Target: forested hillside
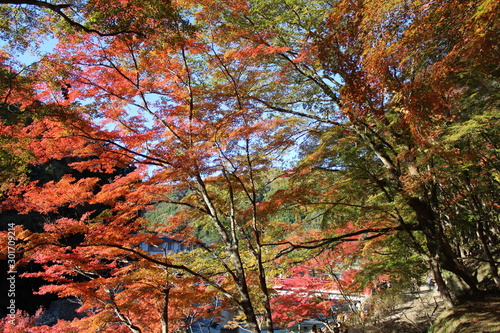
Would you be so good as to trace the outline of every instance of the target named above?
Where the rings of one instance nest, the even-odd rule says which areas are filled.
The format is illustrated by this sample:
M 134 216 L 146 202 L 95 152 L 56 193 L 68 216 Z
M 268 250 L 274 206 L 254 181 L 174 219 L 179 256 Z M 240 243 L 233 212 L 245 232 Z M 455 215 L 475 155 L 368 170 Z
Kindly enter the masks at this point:
M 389 287 L 393 295 L 432 280 L 448 309 L 500 289 L 498 269 L 500 252 L 499 66 L 500 2 L 488 0 L 389 1 L 325 0 L 119 0 L 77 0 L 66 3 L 51 1 L 0 1 L 0 230 L 2 278 L 8 281 L 2 296 L 1 324 L 6 332 L 168 332 L 190 330 L 204 322 L 215 326 L 227 312 L 233 315 L 226 328 L 242 327 L 252 333 L 288 328 L 307 319 L 323 320 L 326 330 L 333 331 L 336 320 L 364 325 L 373 313 L 363 296 Z M 31 292 L 77 302 L 80 314 L 75 319 L 45 326 L 21 292 L 26 281 L 37 281 Z M 164 236 L 174 240 L 192 251 L 152 253 L 143 247 L 163 244 Z M 334 291 L 345 296 L 345 304 L 330 298 Z M 25 57 L 33 52 L 36 62 Z

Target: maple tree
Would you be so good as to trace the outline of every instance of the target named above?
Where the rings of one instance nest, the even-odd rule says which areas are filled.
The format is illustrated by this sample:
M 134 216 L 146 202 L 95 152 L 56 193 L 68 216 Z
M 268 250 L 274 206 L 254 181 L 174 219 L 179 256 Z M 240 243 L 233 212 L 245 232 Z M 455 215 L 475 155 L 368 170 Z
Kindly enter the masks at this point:
M 15 315 L 16 320 L 13 322 L 7 317 L 0 319 L 0 328 L 5 332 L 10 332 L 12 333 L 17 332 L 21 333 L 22 332 L 28 332 L 35 326 L 36 322 L 40 317 L 42 313 L 41 309 L 32 316 L 22 311 L 18 310 Z
M 441 274 L 442 269 L 450 271 L 466 283 L 472 292 L 478 292 L 478 282 L 455 249 L 465 246 L 455 234 L 464 232 L 464 211 L 450 213 L 449 205 L 459 205 L 456 194 L 450 194 L 449 189 L 459 189 L 455 166 L 463 170 L 464 160 L 479 157 L 471 150 L 450 146 L 447 138 L 467 120 L 467 113 L 462 112 L 463 92 L 470 89 L 464 77 L 469 77 L 472 67 L 476 77 L 482 76 L 491 79 L 494 74 L 492 54 L 498 54 L 493 42 L 495 37 L 493 13 L 495 5 L 482 2 L 460 3 L 464 10 L 456 11 L 456 3 L 452 1 L 429 4 L 396 2 L 382 6 L 374 2 L 340 1 L 335 4 L 321 31 L 309 31 L 315 43 L 318 58 L 299 58 L 291 68 L 291 75 L 301 75 L 322 94 L 324 103 L 300 113 L 289 105 L 299 105 L 311 95 L 297 94 L 274 100 L 260 100 L 263 104 L 282 113 L 298 115 L 322 123 L 317 142 L 311 141 L 310 156 L 304 166 L 318 175 L 316 181 L 330 174 L 333 182 L 324 184 L 329 197 L 314 202 L 324 205 L 327 212 L 341 217 L 329 221 L 343 225 L 355 220 L 360 229 L 368 238 L 391 234 L 396 237 L 404 237 L 407 245 L 426 259 L 448 304 L 459 301 L 456 291 L 450 291 Z M 485 226 L 493 232 L 492 244 L 497 237 L 496 222 L 478 210 L 475 229 L 480 233 Z M 493 168 L 481 169 L 489 179 L 496 179 L 495 155 L 481 156 Z M 488 94 L 488 107 L 471 110 L 489 119 L 495 103 Z M 483 207 L 494 210 L 496 198 L 481 195 Z M 317 246 L 338 242 L 342 237 L 335 236 L 330 239 L 317 240 Z M 474 202 L 474 191 L 470 192 L 464 188 L 460 193 L 472 195 L 464 201 Z M 488 255 L 493 278 L 497 275 L 497 267 Z M 486 180 L 487 193 L 496 186 Z M 270 38 L 265 41 L 271 45 L 282 40 Z M 467 240 L 480 240 L 467 231 Z M 487 151 L 489 143 L 484 146 L 473 151 Z M 301 51 L 284 55 L 289 57 Z M 458 58 L 463 67 L 457 67 Z M 296 246 L 314 246 L 310 243 Z M 484 251 L 489 252 L 482 240 Z
M 46 267 L 45 273 L 37 274 L 52 282 L 65 283 L 63 291 L 53 286 L 43 290 L 59 292 L 60 296 L 80 296 L 80 292 L 69 287 L 72 275 L 92 275 L 116 266 L 120 252 L 111 252 L 111 262 L 106 261 L 106 250 L 96 251 L 95 247 L 116 248 L 124 253 L 130 253 L 155 265 L 183 270 L 219 290 L 243 311 L 251 330 L 258 330 L 256 310 L 263 304 L 269 324 L 271 320 L 264 265 L 265 255 L 261 238 L 266 227 L 258 218 L 257 194 L 264 185 L 266 171 L 273 165 L 272 157 L 280 154 L 293 135 L 287 120 L 262 119 L 248 112 L 253 106 L 242 103 L 239 95 L 248 87 L 235 81 L 227 66 L 244 67 L 245 63 L 236 54 L 234 63 L 226 62 L 217 52 L 202 44 L 189 45 L 190 39 L 179 32 L 179 41 L 154 40 L 144 40 L 128 36 L 113 39 L 104 47 L 91 35 L 62 47 L 41 74 L 48 86 L 40 90 L 39 98 L 63 105 L 76 105 L 75 99 L 93 98 L 99 117 L 106 120 L 109 129 L 115 121 L 116 128 L 104 130 L 85 121 L 86 115 L 71 124 L 72 136 L 57 126 L 50 133 L 44 133 L 48 139 L 34 142 L 35 153 L 40 161 L 51 156 L 98 156 L 99 160 L 94 159 L 78 161 L 70 165 L 77 170 L 112 172 L 118 163 L 134 161 L 151 167 L 138 169 L 104 186 L 95 194 L 95 178 L 78 180 L 65 175 L 59 182 L 50 182 L 40 187 L 33 184 L 17 187 L 10 192 L 11 204 L 22 212 L 34 210 L 46 213 L 56 210 L 65 203 L 75 206 L 85 203 L 111 205 L 113 213 L 110 217 L 89 218 L 86 214 L 79 220 L 64 218 L 53 221 L 54 226 L 47 226 L 45 234 L 22 233 L 19 240 L 26 243 L 25 252 L 39 262 L 48 261 L 56 252 L 67 254 Z M 175 216 L 167 226 L 155 230 L 161 232 L 178 231 L 176 235 L 186 242 L 196 242 L 193 225 L 205 226 L 218 234 L 216 242 L 200 246 L 208 255 L 200 268 L 157 259 L 133 249 L 145 239 L 139 234 L 132 238 L 130 234 L 142 232 L 140 219 L 135 219 L 137 212 L 154 202 L 170 200 L 168 195 L 179 189 L 189 189 L 192 194 L 176 203 L 189 208 L 185 220 Z M 116 309 L 115 315 L 120 323 L 133 331 L 141 331 L 140 326 Z M 62 241 L 64 235 L 83 234 L 86 240 L 70 249 Z M 102 280 L 94 278 L 90 282 L 79 283 L 79 290 L 87 287 L 89 300 L 97 282 L 100 289 L 106 287 Z M 221 83 L 207 89 L 201 81 L 203 76 L 220 77 Z M 142 51 L 154 47 L 162 52 L 155 63 L 151 63 L 150 55 Z M 69 83 L 72 89 L 65 94 L 50 94 L 59 88 L 61 82 Z M 92 254 L 100 253 L 105 263 L 84 257 L 88 246 Z M 197 52 L 205 52 L 207 69 L 198 66 Z M 136 108 L 131 118 L 127 118 L 126 105 Z M 59 60 L 69 63 L 68 67 L 56 67 Z M 83 265 L 89 259 L 94 265 L 91 270 Z M 221 285 L 213 280 L 227 274 Z M 151 102 L 149 95 L 162 96 L 155 102 Z M 95 150 L 105 145 L 109 147 L 103 151 Z M 95 52 L 88 53 L 87 47 L 93 48 Z M 264 295 L 264 300 L 251 300 Z M 107 301 L 113 306 L 113 300 L 108 297 Z M 62 144 L 67 139 L 71 144 Z
M 367 66 L 353 68 L 355 74 L 366 77 L 367 88 L 358 87 L 359 82 L 353 82 L 348 92 L 355 100 L 348 95 L 346 102 L 356 103 L 353 111 L 362 114 L 347 115 L 360 122 L 354 125 L 368 133 L 361 135 L 389 173 L 382 177 L 377 176 L 376 180 L 383 180 L 392 185 L 377 186 L 387 189 L 396 189 L 416 216 L 417 227 L 424 233 L 429 266 L 433 267 L 436 280 L 442 292 L 446 295 L 446 286 L 439 276 L 439 269 L 449 270 L 464 280 L 472 291 L 477 291 L 477 282 L 453 250 L 449 236 L 459 221 L 453 219 L 459 216 L 444 213 L 450 203 L 457 204 L 453 196 L 446 197 L 449 180 L 456 178 L 455 169 L 448 173 L 449 166 L 461 161 L 461 152 L 442 142 L 442 132 L 447 133 L 448 124 L 464 120 L 455 118 L 457 114 L 463 114 L 459 104 L 455 104 L 461 96 L 457 91 L 459 84 L 456 77 L 457 67 L 449 67 L 458 52 L 465 56 L 469 54 L 458 51 L 470 46 L 463 44 L 459 33 L 448 25 L 451 21 L 435 26 L 436 36 L 432 36 L 431 43 L 445 41 L 443 48 L 435 48 L 435 43 L 425 47 L 430 35 L 422 34 L 422 21 L 427 18 L 442 18 L 452 11 L 453 2 L 446 2 L 422 11 L 416 3 L 414 11 L 409 10 L 401 11 L 401 17 L 395 15 L 391 16 L 392 21 L 382 21 L 386 29 L 396 29 L 402 20 L 409 20 L 408 15 L 415 15 L 403 38 L 399 37 L 397 30 L 380 41 L 380 47 L 384 46 L 386 54 L 380 55 L 375 53 L 359 63 Z M 470 2 L 467 7 L 478 8 L 474 14 L 463 11 L 449 20 L 462 20 L 461 33 L 467 33 L 470 25 L 475 25 L 482 7 L 474 7 Z M 345 36 L 353 46 L 352 50 L 362 58 L 366 53 L 363 41 Z M 417 43 L 424 50 L 418 54 L 411 48 L 408 53 L 402 52 L 402 48 L 407 48 L 408 43 Z M 376 21 L 365 26 L 361 15 L 357 27 L 372 29 L 379 26 Z M 393 120 L 401 125 L 391 128 Z M 482 43 L 491 43 L 486 35 Z M 402 8 L 394 7 L 393 11 L 397 13 Z M 388 113 L 392 110 L 396 111 L 395 116 Z M 362 105 L 364 95 L 367 103 Z M 488 223 L 487 219 L 479 223 Z M 357 89 L 362 89 L 358 95 Z
M 360 324 L 363 316 L 360 305 L 366 295 L 365 291 L 356 291 L 355 277 L 359 268 L 354 268 L 347 258 L 355 254 L 359 241 L 346 242 L 334 249 L 320 252 L 314 250 L 310 253 L 302 253 L 298 256 L 286 259 L 289 263 L 280 263 L 282 267 L 291 267 L 283 270 L 275 279 L 273 286 L 274 293 L 272 298 L 273 314 L 277 325 L 284 328 L 291 327 L 307 320 L 315 320 L 322 323 L 325 328 L 332 332 L 338 323 Z
M 459 292 L 451 289 L 441 271 L 447 270 L 464 282 L 471 293 L 479 293 L 480 284 L 470 262 L 475 255 L 484 257 L 495 285 L 500 285 L 494 252 L 498 234 L 498 65 L 496 3 L 489 1 L 396 1 L 382 5 L 374 1 L 225 1 L 176 1 L 75 2 L 68 8 L 39 1 L 22 2 L 52 28 L 60 44 L 35 67 L 37 80 L 27 83 L 34 110 L 50 110 L 25 130 L 20 125 L 11 137 L 28 143 L 31 163 L 73 157 L 70 167 L 79 172 L 109 174 L 109 182 L 102 184 L 94 174 L 79 179 L 69 174 L 42 184 L 23 182 L 8 187 L 3 205 L 23 213 L 35 211 L 48 216 L 66 207 L 106 206 L 107 211 L 52 218 L 41 234 L 19 229 L 19 246 L 28 260 L 50 263 L 38 275 L 52 282 L 41 291 L 79 297 L 89 316 L 71 323 L 60 323 L 61 331 L 86 327 L 127 331 L 173 331 L 183 320 L 167 310 L 175 305 L 178 315 L 195 307 L 208 316 L 216 294 L 226 307 L 236 307 L 250 331 L 273 330 L 279 311 L 273 309 L 269 284 L 280 263 L 274 259 L 333 248 L 346 250 L 338 261 L 363 267 L 356 283 L 369 286 L 378 275 L 389 273 L 395 286 L 408 287 L 411 278 L 418 279 L 428 265 L 448 305 L 460 302 Z M 158 234 L 165 234 L 197 249 L 180 255 L 153 255 L 137 248 L 142 242 L 159 243 Z M 178 207 L 153 224 L 143 218 L 143 212 L 159 202 Z M 144 314 L 135 302 L 144 296 L 153 311 Z M 309 314 L 332 305 L 327 302 L 303 310 Z M 7 108 L 17 101 L 12 93 L 3 93 Z M 26 110 L 25 94 L 19 89 L 16 97 Z M 136 167 L 123 175 L 115 173 L 129 164 Z M 168 279 L 173 270 L 185 272 L 181 278 Z M 76 244 L 65 244 L 65 238 L 80 236 Z M 57 18 L 37 11 L 45 5 Z M 299 165 L 290 154 L 291 150 L 303 159 Z M 11 1 L 8 10 L 20 9 L 18 2 Z M 4 121 L 2 130 L 13 129 Z M 80 12 L 69 15 L 71 7 Z M 201 303 L 189 302 L 191 296 Z
M 2 93 L 2 101 L 0 105 L 0 116 L 2 120 L 0 142 L 0 160 L 2 171 L 0 190 L 0 194 L 10 181 L 14 181 L 21 177 L 30 158 L 30 154 L 28 150 L 24 149 L 25 143 L 21 138 L 16 139 L 18 128 L 22 128 L 30 120 L 20 110 L 20 101 L 29 101 L 29 92 L 31 89 L 29 76 L 23 75 L 22 70 L 18 70 L 15 62 L 10 60 L 10 54 L 7 52 L 0 52 L 0 73 L 1 81 L 0 90 Z
M 169 1 L 150 1 L 146 2 L 134 1 L 115 2 L 111 3 L 102 1 L 74 1 L 70 3 L 56 3 L 40 0 L 1 0 L 0 4 L 2 11 L 0 18 L 1 27 L 6 33 L 1 37 L 13 46 L 23 49 L 30 48 L 29 42 L 40 43 L 42 38 L 70 31 L 77 31 L 85 33 L 91 33 L 101 36 L 114 36 L 124 34 L 144 35 L 159 28 L 156 23 L 172 20 L 181 20 L 171 5 Z M 184 22 L 185 26 L 189 26 L 188 22 Z

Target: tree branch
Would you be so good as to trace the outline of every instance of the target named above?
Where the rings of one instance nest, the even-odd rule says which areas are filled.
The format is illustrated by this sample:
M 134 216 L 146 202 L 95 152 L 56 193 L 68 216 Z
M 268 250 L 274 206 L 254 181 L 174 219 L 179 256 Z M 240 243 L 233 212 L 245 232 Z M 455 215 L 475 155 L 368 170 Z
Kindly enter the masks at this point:
M 129 30 L 121 30 L 121 31 L 105 33 L 95 29 L 89 28 L 77 22 L 66 15 L 62 10 L 69 8 L 73 5 L 69 4 L 53 4 L 48 2 L 35 0 L 11 0 L 7 1 L 3 0 L 0 0 L 0 4 L 17 5 L 27 5 L 34 6 L 40 8 L 45 8 L 50 10 L 58 15 L 71 26 L 75 28 L 83 31 L 89 33 L 94 33 L 102 37 L 116 36 L 117 35 L 131 33 L 140 36 L 144 35 L 140 32 Z
M 398 225 L 400 226 L 381 228 L 372 228 L 362 229 L 354 232 L 343 234 L 338 236 L 314 240 L 295 244 L 289 241 L 280 243 L 268 243 L 264 246 L 268 246 L 289 245 L 286 249 L 281 250 L 276 257 L 277 258 L 299 249 L 314 249 L 330 245 L 334 243 L 352 241 L 364 241 L 374 239 L 391 233 L 395 231 L 406 231 L 411 228 L 413 230 L 418 230 L 418 225 L 407 226 Z M 358 238 L 354 238 L 353 237 L 363 235 L 365 237 Z

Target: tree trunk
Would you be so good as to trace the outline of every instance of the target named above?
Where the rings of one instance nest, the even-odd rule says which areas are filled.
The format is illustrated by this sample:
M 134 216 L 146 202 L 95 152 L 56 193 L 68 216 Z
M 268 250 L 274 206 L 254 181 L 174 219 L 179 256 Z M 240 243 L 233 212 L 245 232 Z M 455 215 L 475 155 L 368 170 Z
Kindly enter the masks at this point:
M 450 308 L 454 306 L 454 301 L 450 291 L 443 278 L 439 266 L 438 262 L 436 258 L 432 258 L 429 260 L 429 264 L 431 268 L 435 282 L 442 297 L 446 308 Z
M 162 311 L 161 322 L 161 332 L 164 333 L 168 333 L 169 323 L 168 315 L 169 311 L 168 309 L 169 305 L 169 295 L 171 287 L 167 286 L 163 289 L 163 302 L 164 302 Z
M 258 260 L 259 262 L 259 277 L 261 290 L 264 296 L 265 320 L 266 318 L 267 328 L 267 332 L 269 333 L 273 333 L 274 331 L 271 308 L 271 305 L 269 293 L 267 289 L 267 284 L 266 280 L 264 267 L 263 267 L 261 258 L 260 256 Z
M 252 333 L 260 333 L 260 329 L 258 323 L 257 316 L 253 305 L 251 301 L 249 289 L 247 284 L 246 277 L 242 261 L 240 256 L 236 245 L 230 251 L 233 263 L 235 265 L 235 269 L 234 276 L 237 287 L 239 291 L 240 297 L 239 305 L 246 317 L 246 322 L 248 326 L 248 331 Z
M 251 333 L 259 333 L 261 332 L 258 324 L 257 316 L 256 316 L 252 305 L 249 299 L 241 302 L 240 305 L 246 317 L 246 323 L 248 326 L 247 331 Z
M 447 270 L 461 278 L 469 287 L 472 293 L 477 293 L 479 292 L 477 279 L 468 273 L 466 269 L 458 259 L 447 239 L 440 222 L 435 219 L 435 215 L 429 204 L 418 198 L 413 197 L 408 200 L 409 205 L 412 207 L 416 214 L 417 220 L 426 238 L 427 246 L 431 258 L 435 258 L 435 264 L 439 265 L 439 267 Z
M 500 277 L 498 273 L 498 269 L 494 259 L 488 246 L 486 236 L 484 232 L 484 228 L 483 223 L 479 222 L 478 220 L 477 227 L 477 231 L 478 237 L 480 240 L 483 250 L 484 253 L 488 262 L 491 273 L 496 285 L 496 286 L 500 288 Z

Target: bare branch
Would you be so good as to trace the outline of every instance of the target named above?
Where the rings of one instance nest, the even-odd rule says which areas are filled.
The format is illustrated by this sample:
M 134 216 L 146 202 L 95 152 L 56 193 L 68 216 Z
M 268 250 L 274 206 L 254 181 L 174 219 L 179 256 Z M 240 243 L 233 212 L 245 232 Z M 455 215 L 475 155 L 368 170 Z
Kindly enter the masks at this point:
M 355 241 L 364 241 L 373 239 L 390 234 L 396 231 L 418 230 L 418 226 L 414 225 L 411 226 L 407 225 L 404 226 L 400 225 L 395 227 L 375 228 L 370 228 L 358 230 L 354 232 L 343 234 L 333 237 L 325 238 L 299 243 L 286 242 L 276 243 L 268 243 L 263 245 L 270 246 L 289 245 L 286 249 L 281 250 L 276 257 L 280 257 L 299 249 L 315 249 L 331 245 L 335 243 Z M 357 236 L 363 236 L 361 237 L 353 238 Z
M 121 30 L 121 31 L 105 33 L 95 29 L 89 28 L 77 22 L 66 15 L 63 11 L 63 9 L 71 8 L 72 4 L 53 4 L 48 2 L 35 0 L 11 0 L 7 1 L 3 0 L 0 0 L 0 4 L 19 5 L 28 5 L 48 9 L 60 16 L 66 22 L 71 26 L 79 30 L 89 33 L 94 33 L 100 36 L 105 37 L 114 36 L 122 34 L 135 34 L 139 36 L 144 35 L 140 32 L 129 30 Z

